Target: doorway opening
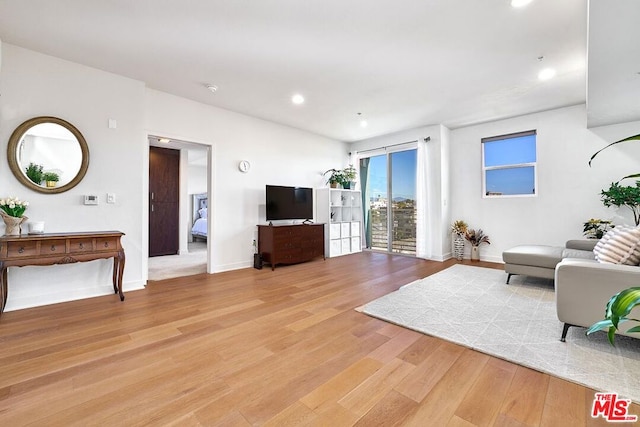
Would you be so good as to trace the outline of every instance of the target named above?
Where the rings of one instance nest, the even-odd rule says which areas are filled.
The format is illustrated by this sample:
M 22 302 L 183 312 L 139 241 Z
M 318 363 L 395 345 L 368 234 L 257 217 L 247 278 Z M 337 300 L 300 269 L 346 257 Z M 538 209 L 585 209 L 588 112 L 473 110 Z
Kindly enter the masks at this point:
M 211 245 L 208 233 L 211 214 L 208 208 L 210 156 L 210 145 L 151 135 L 147 138 L 149 142 L 149 203 L 148 228 L 149 237 L 148 280 L 160 280 L 203 273 L 209 271 L 207 267 Z M 158 152 L 174 158 L 168 162 L 158 160 Z M 171 165 L 177 157 L 179 166 Z

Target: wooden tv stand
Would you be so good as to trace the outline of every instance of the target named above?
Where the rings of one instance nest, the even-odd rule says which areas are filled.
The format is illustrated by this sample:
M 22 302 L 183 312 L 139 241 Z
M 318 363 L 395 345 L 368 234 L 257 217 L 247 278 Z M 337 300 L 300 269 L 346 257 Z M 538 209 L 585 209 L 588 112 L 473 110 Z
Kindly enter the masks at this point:
M 258 225 L 258 252 L 261 254 L 263 262 L 270 264 L 273 271 L 275 268 L 276 264 L 291 264 L 308 261 L 316 257 L 322 256 L 324 259 L 324 224 L 301 224 L 299 225 Z
M 114 292 L 119 294 L 121 301 L 125 298 L 122 288 L 122 280 L 125 262 L 125 255 L 121 243 L 121 237 L 125 234 L 118 231 L 107 231 L 103 232 L 48 233 L 44 234 L 24 234 L 16 236 L 0 236 L 0 314 L 2 313 L 6 304 L 8 292 L 7 267 L 13 267 L 64 264 L 110 258 L 114 258 L 113 277 Z

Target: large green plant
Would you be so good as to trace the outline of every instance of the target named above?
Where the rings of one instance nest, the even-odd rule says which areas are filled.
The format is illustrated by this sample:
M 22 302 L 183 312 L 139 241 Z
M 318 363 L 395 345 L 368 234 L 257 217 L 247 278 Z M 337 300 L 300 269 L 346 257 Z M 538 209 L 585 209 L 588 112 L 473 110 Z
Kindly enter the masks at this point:
M 614 345 L 614 337 L 620 323 L 631 320 L 639 320 L 626 317 L 636 305 L 640 305 L 640 287 L 633 287 L 624 290 L 612 297 L 606 305 L 605 315 L 605 319 L 592 325 L 587 331 L 587 335 L 599 330 L 608 329 L 608 338 L 611 345 Z M 614 188 L 614 186 L 620 187 L 619 184 L 612 184 L 608 192 L 602 191 L 602 195 L 603 203 L 608 207 L 605 197 L 612 201 L 618 197 L 617 201 L 623 201 L 623 191 L 618 188 Z M 624 205 L 630 207 L 634 214 L 634 218 L 637 226 L 639 224 L 638 209 L 640 202 L 637 196 L 639 189 L 640 181 L 636 181 L 636 188 L 630 187 L 629 193 L 635 192 L 636 195 L 634 208 L 625 203 L 617 204 L 612 204 L 618 206 Z M 610 144 L 593 154 L 589 161 L 589 167 L 596 156 L 604 150 L 614 145 L 625 142 L 634 141 L 640 141 L 640 134 L 634 136 L 628 137 Z M 636 326 L 626 331 L 628 333 L 640 333 L 640 326 Z M 640 178 L 640 173 L 635 173 L 624 177 L 620 180 L 627 178 Z
M 636 182 L 635 187 L 631 186 L 623 186 L 618 183 L 612 183 L 609 189 L 601 191 L 601 199 L 606 207 L 614 206 L 618 207 L 625 206 L 629 208 L 633 213 L 634 219 L 636 226 L 640 225 L 640 180 Z
M 586 331 L 587 335 L 599 330 L 608 329 L 608 338 L 611 345 L 615 345 L 614 342 L 615 333 L 621 323 L 628 321 L 636 321 L 640 322 L 640 320 L 627 317 L 635 306 L 640 305 L 640 287 L 633 287 L 624 290 L 612 297 L 606 305 L 605 315 L 605 319 L 594 324 Z M 626 331 L 628 333 L 640 333 L 640 325 L 631 328 Z
M 599 153 L 608 148 L 614 145 L 625 142 L 634 141 L 640 141 L 640 134 L 634 136 L 628 137 L 618 141 L 611 143 L 594 154 L 591 157 L 589 161 L 589 166 L 591 166 L 591 164 L 594 159 Z M 621 179 L 621 180 L 627 178 L 640 178 L 640 173 L 636 173 L 634 174 L 628 175 L 622 178 Z

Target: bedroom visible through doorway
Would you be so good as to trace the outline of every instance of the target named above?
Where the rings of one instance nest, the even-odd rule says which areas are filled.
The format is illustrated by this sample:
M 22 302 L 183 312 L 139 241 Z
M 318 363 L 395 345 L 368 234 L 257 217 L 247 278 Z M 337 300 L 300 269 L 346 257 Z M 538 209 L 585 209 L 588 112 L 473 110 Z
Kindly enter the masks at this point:
M 169 278 L 198 274 L 207 272 L 207 263 L 209 250 L 208 233 L 209 228 L 208 223 L 210 216 L 208 205 L 209 186 L 208 182 L 209 170 L 209 146 L 207 145 L 156 136 L 149 136 L 150 156 L 149 211 L 149 241 L 148 280 L 163 280 Z M 151 248 L 155 209 L 159 207 L 154 203 L 156 195 L 152 194 L 151 171 L 152 163 L 151 153 L 156 147 L 178 151 L 180 168 L 175 177 L 169 176 L 166 172 L 161 176 L 161 180 L 173 181 L 174 177 L 178 181 L 177 213 L 179 218 L 174 230 L 167 230 L 171 234 L 175 233 L 178 237 L 178 250 L 169 255 L 153 256 Z

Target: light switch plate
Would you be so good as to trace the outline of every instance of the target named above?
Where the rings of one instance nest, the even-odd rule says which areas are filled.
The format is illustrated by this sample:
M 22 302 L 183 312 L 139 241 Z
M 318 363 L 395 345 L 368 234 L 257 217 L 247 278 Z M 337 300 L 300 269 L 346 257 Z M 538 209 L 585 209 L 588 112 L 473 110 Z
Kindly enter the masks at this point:
M 116 195 L 113 193 L 107 193 L 107 203 L 111 204 L 115 204 L 116 202 Z

